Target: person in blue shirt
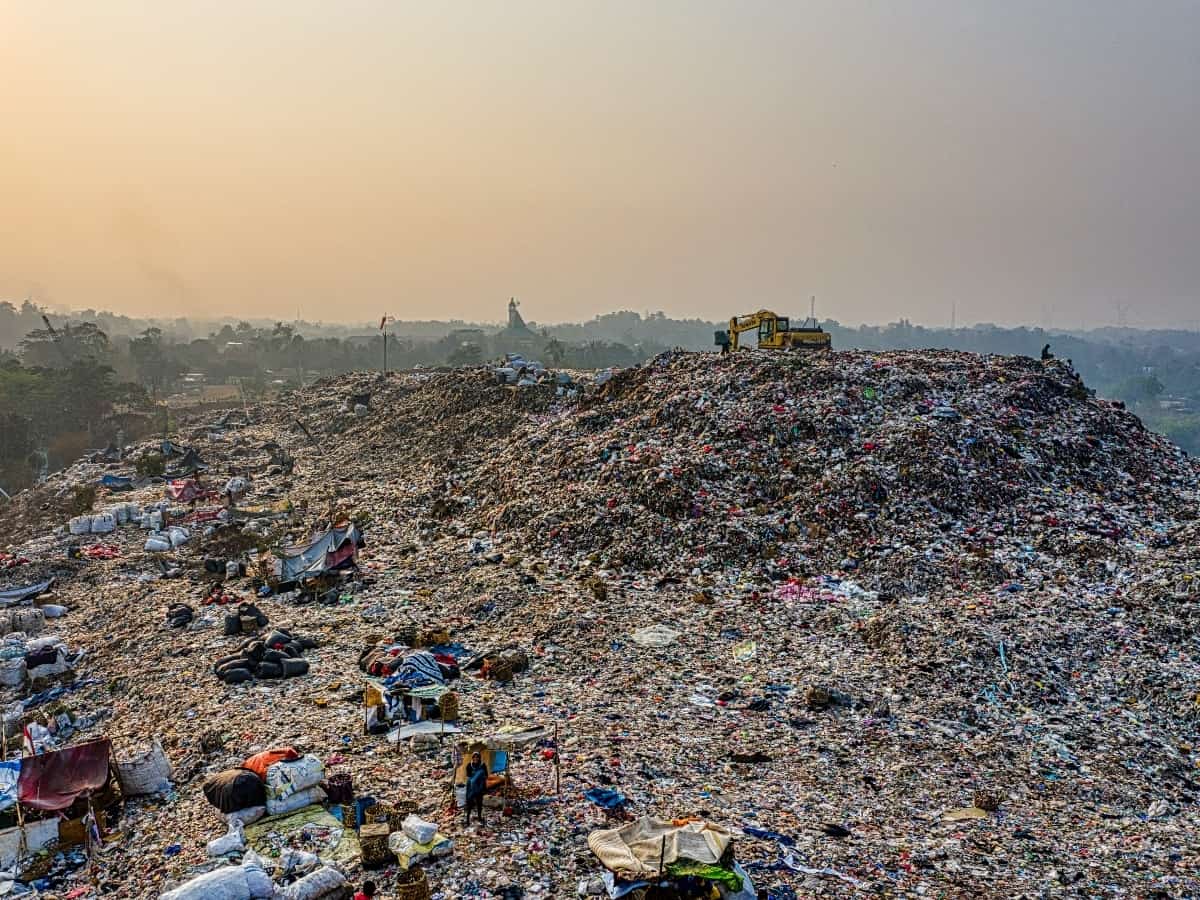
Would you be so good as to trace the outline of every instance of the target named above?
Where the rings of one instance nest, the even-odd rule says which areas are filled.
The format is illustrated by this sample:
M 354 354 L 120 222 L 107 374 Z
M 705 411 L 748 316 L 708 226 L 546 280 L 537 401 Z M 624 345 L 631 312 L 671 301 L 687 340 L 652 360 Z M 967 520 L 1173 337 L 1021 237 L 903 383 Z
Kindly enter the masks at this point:
M 472 810 L 476 811 L 479 823 L 483 825 L 483 800 L 487 788 L 488 768 L 482 761 L 480 752 L 474 752 L 466 768 L 467 783 L 466 788 L 466 824 L 469 825 Z

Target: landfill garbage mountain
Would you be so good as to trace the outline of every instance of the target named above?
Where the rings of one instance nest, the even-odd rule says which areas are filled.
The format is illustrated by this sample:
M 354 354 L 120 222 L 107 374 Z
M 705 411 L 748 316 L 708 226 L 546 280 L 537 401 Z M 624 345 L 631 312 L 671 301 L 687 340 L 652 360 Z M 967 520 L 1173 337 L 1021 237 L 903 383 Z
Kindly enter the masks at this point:
M 229 825 L 203 795 L 204 780 L 270 748 L 291 747 L 352 779 L 356 794 L 400 802 L 435 826 L 447 855 L 424 862 L 431 897 L 565 897 L 606 891 L 588 833 L 643 816 L 711 821 L 731 833 L 741 868 L 762 896 L 1192 896 L 1200 894 L 1197 724 L 1200 719 L 1200 466 L 1117 404 L 1095 397 L 1063 361 L 926 351 L 795 356 L 744 350 L 732 355 L 669 353 L 626 371 L 511 386 L 485 368 L 330 378 L 226 417 L 196 413 L 172 437 L 206 465 L 184 505 L 170 500 L 162 478 L 137 477 L 134 462 L 159 444 L 130 447 L 121 460 L 86 459 L 0 508 L 0 590 L 56 579 L 34 602 L 67 609 L 50 627 L 76 654 L 70 680 L 4 687 L 14 717 L 46 726 L 51 748 L 107 737 L 120 759 L 158 738 L 173 767 L 170 791 L 119 801 L 88 864 L 71 868 L 67 853 L 35 887 L 72 896 L 153 897 L 219 865 L 205 850 Z M 539 725 L 555 735 L 512 764 L 514 793 L 467 829 L 447 781 L 455 772 L 445 731 L 392 740 L 363 728 L 363 652 L 399 639 L 458 658 L 456 729 L 483 736 L 507 724 Z M 254 617 L 227 615 L 251 600 L 273 629 L 310 638 L 298 677 L 222 682 L 212 663 L 245 651 Z M 95 512 L 120 503 L 130 524 L 72 535 L 70 499 L 106 474 L 133 477 L 130 490 L 99 489 Z M 271 552 L 320 546 L 311 581 L 267 576 Z M 146 529 L 171 523 L 188 536 L 149 552 Z M 326 859 L 331 827 L 310 825 L 302 850 Z M 385 891 L 406 877 L 394 860 L 373 876 Z M 364 878 L 358 858 L 336 862 L 351 883 Z M 361 528 L 362 546 L 345 543 L 345 521 Z M 245 496 L 220 495 L 235 476 Z M 352 567 L 329 562 L 356 551 Z

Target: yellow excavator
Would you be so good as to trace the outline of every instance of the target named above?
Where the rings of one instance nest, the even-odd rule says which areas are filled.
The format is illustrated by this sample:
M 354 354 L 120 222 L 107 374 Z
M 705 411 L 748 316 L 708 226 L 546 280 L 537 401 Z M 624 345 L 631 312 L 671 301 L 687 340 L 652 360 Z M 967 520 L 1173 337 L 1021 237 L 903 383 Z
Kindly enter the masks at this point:
M 815 317 L 811 315 L 796 327 L 791 327 L 789 319 L 767 310 L 761 310 L 751 314 L 730 318 L 728 331 L 715 331 L 715 344 L 722 347 L 722 353 L 738 349 L 741 344 L 740 334 L 750 331 L 757 331 L 757 343 L 749 345 L 764 349 L 816 351 L 831 350 L 831 335 L 821 328 Z

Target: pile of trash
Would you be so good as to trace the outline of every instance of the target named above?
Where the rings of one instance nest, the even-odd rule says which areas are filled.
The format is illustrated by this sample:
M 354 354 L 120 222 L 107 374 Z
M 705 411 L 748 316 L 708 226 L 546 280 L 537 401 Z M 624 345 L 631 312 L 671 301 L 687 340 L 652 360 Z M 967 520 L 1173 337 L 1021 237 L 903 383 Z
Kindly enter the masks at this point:
M 171 478 L 138 478 L 131 460 L 164 447 L 148 442 L 104 462 L 85 460 L 0 507 L 6 561 L 0 599 L 15 598 L 0 673 L 67 645 L 71 674 L 6 685 L 5 727 L 48 746 L 104 736 L 129 747 L 157 735 L 174 771 L 169 790 L 113 802 L 91 868 L 101 895 L 140 896 L 225 884 L 246 900 L 258 891 L 339 891 L 372 877 L 383 892 L 490 898 L 649 895 L 788 898 L 884 894 L 928 896 L 1189 895 L 1199 892 L 1198 665 L 1192 644 L 1200 619 L 1200 467 L 1118 405 L 1094 396 L 1065 362 L 941 352 L 782 354 L 743 350 L 732 355 L 667 353 L 640 367 L 560 380 L 527 363 L 514 380 L 489 368 L 333 377 L 230 415 L 185 413 L 170 453 Z M 55 869 L 49 887 L 62 894 L 85 886 L 80 874 Z M 93 511 L 65 513 L 78 487 L 98 489 Z M 254 771 L 251 760 L 293 745 L 305 752 Z M 22 594 L 54 577 L 54 597 Z M 224 782 L 231 795 L 215 805 L 205 797 Z M 147 530 L 167 540 L 169 551 L 148 547 Z M 197 676 L 216 658 L 221 679 Z M 48 627 L 55 604 L 71 615 Z M 311 662 L 308 678 L 281 677 Z

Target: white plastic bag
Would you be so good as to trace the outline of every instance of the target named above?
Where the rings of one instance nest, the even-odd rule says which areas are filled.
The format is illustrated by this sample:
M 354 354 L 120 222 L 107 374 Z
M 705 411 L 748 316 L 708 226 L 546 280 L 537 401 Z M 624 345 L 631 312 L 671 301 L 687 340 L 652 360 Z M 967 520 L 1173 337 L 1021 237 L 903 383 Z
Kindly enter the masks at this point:
M 344 889 L 346 885 L 346 880 L 342 873 L 335 868 L 328 866 L 320 869 L 281 889 L 278 895 L 285 900 L 316 900 Z
M 225 835 L 209 841 L 206 847 L 207 854 L 212 857 L 224 856 L 230 853 L 243 851 L 245 847 L 243 827 L 240 820 L 236 820 L 230 824 L 229 832 Z
M 110 513 L 102 513 L 91 517 L 90 530 L 92 534 L 105 534 L 110 533 L 115 530 L 117 525 L 116 518 Z
M 312 754 L 307 754 L 299 759 L 276 762 L 268 768 L 265 779 L 267 797 L 282 800 L 297 792 L 318 785 L 324 778 L 324 767 L 320 759 Z
M 246 877 L 246 870 L 241 866 L 227 866 L 201 875 L 172 890 L 160 894 L 160 900 L 251 900 L 252 895 Z
M 294 793 L 283 799 L 276 799 L 268 798 L 266 806 L 268 814 L 273 816 L 291 813 L 310 805 L 322 802 L 326 799 L 326 792 L 319 787 L 313 787 Z
M 425 844 L 432 840 L 437 833 L 437 826 L 420 818 L 414 814 L 410 814 L 402 821 L 402 831 L 410 838 L 418 844 Z
M 17 687 L 24 683 L 27 673 L 26 660 L 22 657 L 13 659 L 0 660 L 0 684 L 9 687 Z
M 235 822 L 239 822 L 243 825 L 249 825 L 255 823 L 266 815 L 266 806 L 254 806 L 232 812 L 225 815 L 226 820 L 232 827 Z

